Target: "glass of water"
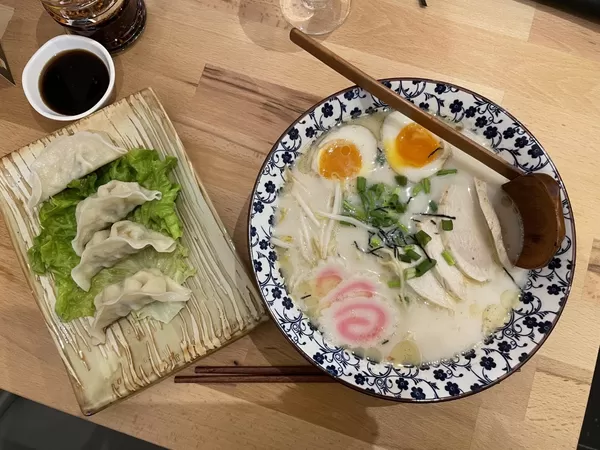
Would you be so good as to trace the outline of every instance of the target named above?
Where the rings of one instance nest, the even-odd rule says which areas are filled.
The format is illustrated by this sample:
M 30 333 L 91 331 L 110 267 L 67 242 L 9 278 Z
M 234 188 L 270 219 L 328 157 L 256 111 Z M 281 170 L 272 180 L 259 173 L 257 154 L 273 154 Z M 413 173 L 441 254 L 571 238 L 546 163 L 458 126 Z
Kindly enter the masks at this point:
M 340 26 L 346 19 L 350 11 L 351 4 L 351 0 L 280 0 L 280 4 L 283 15 L 287 22 L 307 34 L 314 35 L 323 35 L 331 32 Z

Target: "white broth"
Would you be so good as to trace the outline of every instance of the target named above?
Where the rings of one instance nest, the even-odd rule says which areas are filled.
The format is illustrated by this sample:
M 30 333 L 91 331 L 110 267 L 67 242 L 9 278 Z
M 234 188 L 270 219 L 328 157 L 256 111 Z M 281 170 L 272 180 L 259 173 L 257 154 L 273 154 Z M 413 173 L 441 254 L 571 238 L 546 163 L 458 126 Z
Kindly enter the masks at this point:
M 278 196 L 276 221 L 272 241 L 277 248 L 282 273 L 291 296 L 332 344 L 343 346 L 357 354 L 378 361 L 383 360 L 399 365 L 409 365 L 446 359 L 476 346 L 505 323 L 519 299 L 520 291 L 527 277 L 526 270 L 501 266 L 498 247 L 504 248 L 511 262 L 516 260 L 522 246 L 522 230 L 518 213 L 500 187 L 506 180 L 467 155 L 452 147 L 397 113 L 378 113 L 336 127 L 304 151 L 294 167 L 286 172 L 286 184 Z M 490 203 L 499 219 L 502 236 L 493 240 L 488 216 L 484 217 L 474 185 L 475 178 L 485 182 Z M 480 251 L 473 257 L 468 251 Z M 475 262 L 486 267 L 474 267 Z

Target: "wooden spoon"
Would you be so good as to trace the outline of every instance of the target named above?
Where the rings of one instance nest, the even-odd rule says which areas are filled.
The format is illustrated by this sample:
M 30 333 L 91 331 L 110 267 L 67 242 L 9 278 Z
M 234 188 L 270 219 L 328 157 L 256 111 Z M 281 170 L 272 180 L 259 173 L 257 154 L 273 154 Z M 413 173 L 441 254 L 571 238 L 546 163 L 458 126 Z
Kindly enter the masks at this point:
M 523 222 L 524 234 L 523 248 L 515 264 L 520 267 L 528 269 L 543 267 L 554 257 L 565 236 L 565 226 L 559 185 L 550 175 L 538 173 L 526 174 L 497 155 L 483 147 L 436 117 L 422 110 L 379 82 L 334 53 L 298 29 L 294 28 L 289 32 L 291 41 L 343 76 L 438 136 L 484 164 L 510 181 L 501 186 L 517 206 Z

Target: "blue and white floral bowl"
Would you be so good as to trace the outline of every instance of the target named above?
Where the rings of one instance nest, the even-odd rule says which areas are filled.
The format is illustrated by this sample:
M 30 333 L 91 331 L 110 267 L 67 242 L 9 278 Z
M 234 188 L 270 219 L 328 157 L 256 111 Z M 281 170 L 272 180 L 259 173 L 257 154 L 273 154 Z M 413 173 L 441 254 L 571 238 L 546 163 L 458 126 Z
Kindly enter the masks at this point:
M 531 271 L 519 307 L 511 313 L 510 321 L 485 342 L 483 346 L 437 365 L 397 368 L 385 363 L 375 363 L 357 357 L 345 349 L 329 344 L 298 307 L 288 293 L 279 269 L 276 252 L 270 244 L 277 195 L 284 182 L 282 175 L 286 166 L 291 165 L 307 146 L 332 127 L 348 120 L 386 108 L 385 104 L 356 86 L 348 88 L 317 104 L 291 125 L 275 144 L 266 159 L 256 181 L 249 213 L 249 250 L 258 286 L 273 319 L 280 329 L 305 357 L 344 384 L 367 393 L 388 399 L 409 402 L 429 402 L 460 398 L 483 390 L 501 381 L 517 370 L 538 350 L 555 326 L 567 300 L 575 267 L 575 229 L 571 206 L 562 181 L 554 165 L 536 138 L 519 122 L 500 106 L 468 90 L 452 84 L 422 79 L 395 78 L 381 81 L 420 107 L 455 122 L 484 137 L 497 154 L 526 172 L 541 172 L 550 174 L 559 181 L 567 234 L 559 251 L 547 267 Z

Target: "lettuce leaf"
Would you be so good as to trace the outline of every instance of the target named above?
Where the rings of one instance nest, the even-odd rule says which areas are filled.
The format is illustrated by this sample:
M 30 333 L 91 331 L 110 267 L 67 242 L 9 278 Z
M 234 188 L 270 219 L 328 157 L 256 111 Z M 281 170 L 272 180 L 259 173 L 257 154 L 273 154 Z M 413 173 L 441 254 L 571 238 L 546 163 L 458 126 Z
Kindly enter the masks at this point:
M 114 180 L 138 183 L 148 189 L 161 191 L 163 198 L 142 205 L 134 210 L 127 219 L 143 224 L 148 228 L 178 239 L 182 234 L 182 226 L 176 211 L 175 202 L 181 186 L 170 181 L 169 174 L 177 163 L 177 158 L 169 157 L 161 160 L 156 150 L 134 149 L 122 157 L 86 176 L 70 183 L 67 188 L 44 203 L 39 213 L 42 230 L 27 253 L 31 267 L 37 274 L 50 274 L 54 276 L 57 296 L 55 310 L 62 321 L 69 321 L 80 317 L 94 315 L 93 298 L 107 286 L 121 281 L 141 269 L 156 267 L 180 284 L 195 271 L 186 262 L 187 250 L 179 244 L 174 253 L 162 254 L 150 248 L 128 258 L 111 268 L 103 270 L 93 278 L 90 292 L 84 292 L 73 282 L 70 272 L 81 261 L 72 248 L 71 243 L 77 232 L 75 212 L 78 203 L 96 192 L 99 186 Z

